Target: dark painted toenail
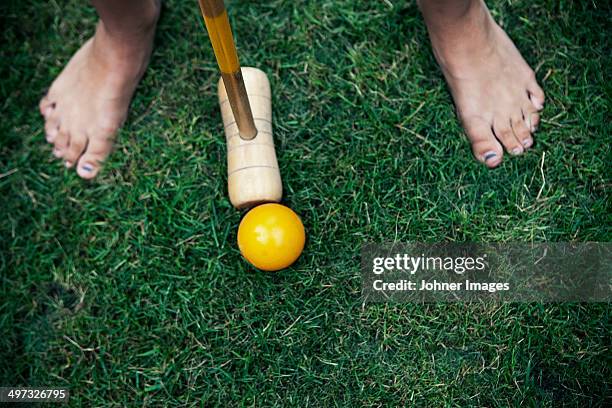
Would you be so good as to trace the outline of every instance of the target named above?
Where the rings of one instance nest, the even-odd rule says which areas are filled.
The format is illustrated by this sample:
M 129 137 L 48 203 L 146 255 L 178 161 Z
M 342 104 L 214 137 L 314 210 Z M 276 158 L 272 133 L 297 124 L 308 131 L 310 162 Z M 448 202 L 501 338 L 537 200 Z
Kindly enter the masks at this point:
M 90 172 L 93 171 L 93 167 L 91 165 L 87 164 L 86 164 L 82 166 L 83 170 L 88 171 L 86 172 Z
M 495 152 L 490 152 L 486 154 L 485 154 L 484 158 L 485 162 L 498 156 L 497 155 Z

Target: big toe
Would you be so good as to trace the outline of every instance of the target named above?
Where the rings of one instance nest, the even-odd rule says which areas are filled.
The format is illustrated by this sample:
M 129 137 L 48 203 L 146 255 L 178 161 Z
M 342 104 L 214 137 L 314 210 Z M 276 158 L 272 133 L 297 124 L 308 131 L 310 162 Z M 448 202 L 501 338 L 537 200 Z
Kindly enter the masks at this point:
M 84 179 L 93 179 L 98 174 L 105 159 L 107 158 L 111 151 L 112 145 L 112 136 L 105 135 L 107 136 L 101 136 L 90 138 L 85 151 L 78 161 L 76 170 L 78 175 Z
M 480 119 L 471 120 L 465 121 L 465 129 L 472 146 L 472 151 L 477 160 L 485 164 L 487 167 L 492 168 L 497 167 L 502 161 L 503 155 L 503 151 L 502 147 L 495 137 L 490 125 L 486 124 L 486 122 Z

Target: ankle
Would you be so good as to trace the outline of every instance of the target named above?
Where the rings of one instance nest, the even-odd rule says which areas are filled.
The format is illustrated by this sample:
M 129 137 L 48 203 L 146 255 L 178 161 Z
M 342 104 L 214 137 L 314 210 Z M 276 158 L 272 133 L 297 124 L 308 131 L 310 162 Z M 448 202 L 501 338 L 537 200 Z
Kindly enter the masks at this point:
M 151 0 L 142 2 L 139 2 L 145 5 L 138 8 L 138 13 L 132 12 L 126 13 L 125 18 L 116 16 L 100 15 L 99 28 L 101 27 L 104 31 L 104 34 L 110 38 L 117 39 L 121 41 L 129 41 L 133 39 L 137 40 L 148 35 L 154 31 L 158 21 L 161 9 L 161 0 Z
M 416 0 L 420 9 L 428 29 L 436 31 L 442 30 L 449 27 L 460 25 L 476 13 L 486 8 L 486 5 L 480 0 Z
M 493 39 L 496 24 L 490 15 L 488 10 L 484 5 L 472 7 L 466 12 L 448 24 L 440 24 L 440 22 L 428 22 L 427 26 L 434 54 L 442 68 L 451 72 L 460 71 L 464 64 L 472 64 L 475 56 L 482 58 L 495 52 L 495 45 Z
M 423 12 L 424 18 L 431 40 L 440 43 L 447 43 L 456 46 L 466 45 L 466 36 L 477 36 L 481 37 L 483 33 L 490 32 L 493 21 L 485 4 L 480 1 L 475 1 L 466 6 L 458 8 L 448 7 L 449 11 L 447 13 L 446 8 L 438 8 L 433 11 L 426 12 L 424 7 Z M 473 38 L 474 41 L 479 38 Z
M 120 87 L 124 82 L 130 83 L 140 78 L 143 74 L 148 63 L 153 45 L 154 29 L 154 25 L 145 31 L 135 32 L 112 32 L 107 28 L 101 19 L 97 26 L 95 34 L 92 39 L 92 45 L 90 49 L 91 62 L 99 69 L 102 69 L 107 75 L 106 80 L 111 82 L 117 79 Z

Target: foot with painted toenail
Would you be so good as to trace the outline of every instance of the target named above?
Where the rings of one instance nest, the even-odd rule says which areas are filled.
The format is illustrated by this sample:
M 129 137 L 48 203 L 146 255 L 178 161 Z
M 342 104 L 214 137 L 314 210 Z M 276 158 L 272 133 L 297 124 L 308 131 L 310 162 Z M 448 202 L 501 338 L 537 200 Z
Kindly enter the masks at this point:
M 152 48 L 156 23 L 159 15 L 160 5 L 159 0 L 137 0 L 126 2 L 119 0 L 94 0 L 94 4 L 100 17 L 95 33 L 74 55 L 40 102 L 39 109 L 44 118 L 46 140 L 53 145 L 52 153 L 69 168 L 75 168 L 79 176 L 86 179 L 94 178 L 111 151 L 117 132 L 125 120 L 133 94 L 148 64 Z
M 544 93 L 538 84 L 533 71 L 525 61 L 509 37 L 493 19 L 483 0 L 420 0 L 419 4 L 428 29 L 434 54 L 444 75 L 454 100 L 459 118 L 471 143 L 473 155 L 491 169 L 497 166 L 503 161 L 504 151 L 517 157 L 533 146 L 533 137 L 540 120 L 539 112 L 544 106 Z

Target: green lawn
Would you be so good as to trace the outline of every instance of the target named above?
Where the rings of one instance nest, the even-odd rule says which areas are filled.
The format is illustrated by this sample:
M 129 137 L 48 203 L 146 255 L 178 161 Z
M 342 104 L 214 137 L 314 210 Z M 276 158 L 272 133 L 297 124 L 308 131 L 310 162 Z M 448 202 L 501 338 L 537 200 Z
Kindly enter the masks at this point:
M 95 12 L 82 1 L 48 2 L 5 0 L 1 6 L 0 92 L 2 111 L 0 134 L 0 385 L 50 385 L 70 387 L 72 406 L 405 406 L 598 406 L 609 396 L 612 374 L 610 306 L 606 304 L 447 304 L 361 305 L 360 298 L 359 250 L 364 241 L 611 241 L 610 213 L 611 9 L 608 1 L 494 1 L 489 6 L 535 69 L 548 97 L 535 147 L 522 158 L 509 158 L 493 172 L 473 160 L 429 47 L 426 31 L 414 2 L 395 1 L 313 0 L 229 1 L 228 6 L 243 65 L 256 65 L 268 73 L 273 88 L 274 130 L 285 190 L 285 203 L 302 216 L 308 235 L 306 250 L 294 267 L 277 274 L 256 272 L 241 259 L 235 240 L 241 214 L 232 208 L 226 196 L 224 136 L 216 97 L 217 70 L 196 1 L 166 1 L 150 67 L 138 91 L 127 123 L 119 135 L 117 149 L 99 179 L 86 183 L 52 157 L 36 106 L 40 96 L 79 45 L 94 31 Z

